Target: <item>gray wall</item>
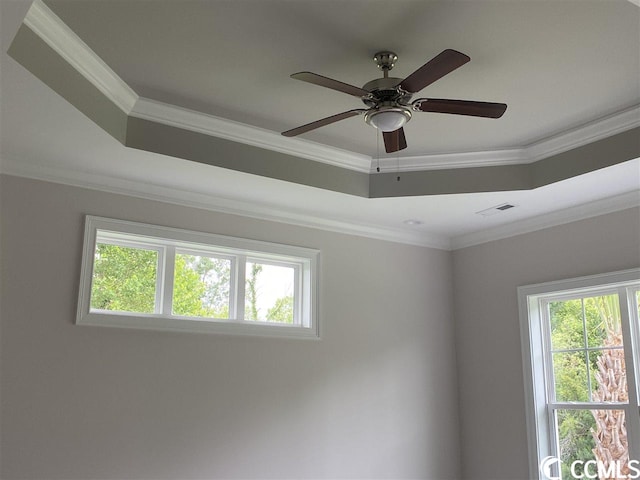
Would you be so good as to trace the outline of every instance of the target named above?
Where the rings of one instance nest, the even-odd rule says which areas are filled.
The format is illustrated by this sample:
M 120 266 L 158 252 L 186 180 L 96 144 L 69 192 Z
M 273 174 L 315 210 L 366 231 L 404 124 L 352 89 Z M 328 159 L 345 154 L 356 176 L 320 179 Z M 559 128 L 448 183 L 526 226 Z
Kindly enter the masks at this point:
M 266 222 L 96 191 L 6 176 L 0 177 L 2 302 L 1 307 L 1 478 L 129 479 L 252 478 L 459 478 L 459 462 L 456 375 L 452 313 L 451 253 Z M 322 249 L 321 306 L 323 340 L 311 341 L 112 329 L 74 325 L 84 214 L 93 214 L 169 226 Z
M 516 286 L 640 266 L 640 209 L 632 209 L 464 249 L 452 253 L 266 222 L 123 196 L 2 175 L 0 179 L 1 273 L 1 400 L 0 478 L 17 478 L 139 478 L 414 478 L 527 479 L 526 436 Z M 309 341 L 112 329 L 74 326 L 84 213 L 322 249 L 322 341 Z M 455 339 L 452 318 L 452 284 L 455 278 Z M 458 443 L 458 387 L 462 461 Z
M 463 479 L 527 479 L 528 471 L 522 366 L 516 286 L 639 267 L 640 263 L 640 210 L 635 208 L 460 250 L 453 252 L 455 290 L 456 345 L 458 364 Z

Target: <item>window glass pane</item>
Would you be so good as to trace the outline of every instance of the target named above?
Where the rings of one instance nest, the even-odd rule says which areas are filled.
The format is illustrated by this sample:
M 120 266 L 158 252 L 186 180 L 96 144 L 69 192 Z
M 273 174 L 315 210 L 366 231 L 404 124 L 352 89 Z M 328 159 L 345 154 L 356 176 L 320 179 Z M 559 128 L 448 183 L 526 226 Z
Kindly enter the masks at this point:
M 589 391 L 587 379 L 587 371 L 586 352 L 559 353 L 553 353 L 553 367 L 555 386 L 555 391 L 556 401 L 586 402 L 589 401 Z
M 625 413 L 625 410 L 592 410 L 591 412 L 595 418 L 596 428 L 594 429 L 595 447 L 595 454 L 596 460 L 601 461 L 604 472 L 600 471 L 600 478 L 628 478 L 630 471 L 628 463 L 629 459 L 629 452 Z M 606 472 L 612 473 L 613 468 L 614 475 L 608 475 Z M 615 464 L 619 464 L 619 470 Z
M 318 250 L 271 243 L 90 216 L 86 220 L 76 324 L 164 330 L 301 338 L 319 338 L 317 272 Z
M 579 298 L 575 300 L 551 302 L 549 305 L 549 315 L 551 327 L 551 342 L 552 350 L 556 350 L 578 348 L 584 348 L 584 336 L 583 313 L 582 302 Z
M 231 260 L 209 256 L 203 256 L 176 252 L 175 261 L 175 270 L 172 307 L 173 314 L 181 316 L 215 318 L 229 318 L 230 292 Z
M 592 395 L 592 401 L 597 402 L 615 402 L 628 403 L 627 379 L 625 366 L 624 351 L 622 348 L 613 348 L 609 349 L 593 350 L 589 352 Z
M 254 320 L 270 322 L 294 324 L 294 292 L 295 271 L 294 267 L 272 265 L 258 262 L 247 261 L 246 266 L 245 309 L 245 320 Z
M 584 299 L 588 346 L 591 347 L 599 347 L 622 346 L 623 342 L 622 337 L 621 320 L 619 302 L 617 293 L 612 295 L 592 297 Z
M 158 251 L 152 250 L 97 243 L 94 258 L 90 306 L 92 310 L 102 310 L 144 313 L 155 313 L 156 282 L 158 263 Z
M 574 462 L 579 461 L 584 462 L 576 466 L 576 470 L 581 473 L 584 472 L 583 463 L 595 459 L 593 451 L 595 447 L 595 440 L 592 432 L 595 432 L 596 425 L 594 415 L 588 410 L 557 410 L 556 413 L 558 437 L 558 444 L 560 452 L 562 479 L 571 479 L 575 478 L 571 472 L 571 467 Z
M 625 412 L 621 410 L 557 410 L 558 436 L 563 479 L 584 478 L 599 478 L 603 479 L 628 478 L 631 472 L 629 464 L 629 454 L 626 425 Z

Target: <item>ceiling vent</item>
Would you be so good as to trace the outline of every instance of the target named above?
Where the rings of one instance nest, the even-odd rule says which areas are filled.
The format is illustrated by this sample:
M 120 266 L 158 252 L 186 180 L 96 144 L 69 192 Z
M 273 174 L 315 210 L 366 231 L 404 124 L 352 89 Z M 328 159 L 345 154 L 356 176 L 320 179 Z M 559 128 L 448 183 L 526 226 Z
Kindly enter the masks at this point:
M 505 211 L 513 208 L 517 205 L 515 205 L 508 203 L 503 203 L 505 204 L 498 205 L 481 211 L 477 212 L 476 213 L 483 216 L 491 216 Z

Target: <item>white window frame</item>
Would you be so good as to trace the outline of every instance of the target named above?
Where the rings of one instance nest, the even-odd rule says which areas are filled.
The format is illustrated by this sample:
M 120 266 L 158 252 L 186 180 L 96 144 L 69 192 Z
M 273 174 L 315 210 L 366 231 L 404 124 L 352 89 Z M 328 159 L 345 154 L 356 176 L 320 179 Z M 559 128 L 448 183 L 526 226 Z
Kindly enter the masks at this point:
M 84 240 L 76 324 L 83 325 L 161 330 L 319 339 L 320 331 L 318 308 L 318 272 L 320 251 L 315 249 L 219 235 L 87 215 L 85 221 Z M 155 309 L 155 313 L 135 313 L 91 309 L 90 305 L 96 245 L 98 241 L 103 243 L 154 250 L 158 252 L 158 260 Z M 223 258 L 231 260 L 230 300 L 229 319 L 183 317 L 172 314 L 173 272 L 176 251 Z M 294 271 L 294 325 L 244 319 L 245 263 L 247 259 L 267 264 L 292 267 Z
M 640 327 L 637 322 L 638 308 L 635 294 L 640 288 L 640 268 L 623 271 L 518 287 L 518 295 L 524 381 L 529 460 L 529 478 L 545 480 L 540 471 L 540 464 L 548 457 L 559 457 L 555 428 L 551 409 L 587 409 L 591 410 L 608 409 L 625 410 L 630 459 L 640 460 L 640 410 L 638 381 L 640 377 Z M 621 311 L 629 400 L 629 404 L 609 403 L 599 403 L 557 402 L 551 397 L 553 377 L 552 368 L 548 359 L 550 346 L 546 308 L 549 301 L 613 293 L 619 294 Z

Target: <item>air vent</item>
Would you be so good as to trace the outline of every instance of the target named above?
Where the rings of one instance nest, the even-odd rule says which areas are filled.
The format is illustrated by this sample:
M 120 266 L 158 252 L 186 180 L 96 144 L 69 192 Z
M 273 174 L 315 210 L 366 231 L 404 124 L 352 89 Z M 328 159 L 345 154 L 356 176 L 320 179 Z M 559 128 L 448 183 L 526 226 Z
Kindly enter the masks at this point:
M 516 207 L 515 206 L 510 204 L 506 204 L 496 207 L 496 209 L 502 211 L 512 208 Z
M 517 206 L 509 203 L 503 203 L 505 204 L 498 205 L 481 211 L 477 212 L 476 213 L 483 216 L 491 216 L 516 207 Z

